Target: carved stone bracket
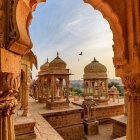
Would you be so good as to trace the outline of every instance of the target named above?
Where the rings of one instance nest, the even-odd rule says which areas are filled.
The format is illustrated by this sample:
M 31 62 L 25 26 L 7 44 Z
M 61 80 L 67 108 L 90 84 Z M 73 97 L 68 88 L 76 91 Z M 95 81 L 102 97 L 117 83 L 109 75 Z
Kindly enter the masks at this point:
M 4 16 L 4 39 L 3 46 L 7 49 L 19 38 L 19 34 L 16 21 L 16 10 L 17 4 L 19 0 L 4 0 L 3 6 Z
M 132 75 L 128 76 L 122 77 L 122 80 L 126 88 L 129 89 L 130 92 L 133 93 L 140 93 L 140 75 Z

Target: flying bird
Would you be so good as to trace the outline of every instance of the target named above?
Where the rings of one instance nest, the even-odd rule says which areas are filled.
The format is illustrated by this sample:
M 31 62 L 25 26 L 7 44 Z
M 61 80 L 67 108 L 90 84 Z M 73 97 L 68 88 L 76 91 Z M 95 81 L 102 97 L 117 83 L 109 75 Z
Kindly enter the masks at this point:
M 78 54 L 82 56 L 84 54 L 81 52 L 82 53 Z

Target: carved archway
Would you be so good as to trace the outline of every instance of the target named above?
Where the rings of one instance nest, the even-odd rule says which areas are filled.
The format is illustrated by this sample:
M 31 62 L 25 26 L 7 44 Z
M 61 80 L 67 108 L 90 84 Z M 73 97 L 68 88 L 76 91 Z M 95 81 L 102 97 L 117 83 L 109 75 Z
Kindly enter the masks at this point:
M 108 22 L 113 33 L 113 39 L 114 43 L 113 47 L 112 45 L 114 54 L 113 61 L 115 68 L 116 72 L 116 76 L 120 76 L 121 78 L 122 72 L 122 66 L 125 65 L 126 65 L 127 61 L 125 57 L 125 40 L 124 35 L 123 28 L 121 24 L 118 16 L 109 4 L 103 0 L 84 0 L 85 3 L 89 3 L 94 8 L 101 12 L 103 16 Z
M 140 30 L 139 26 L 140 24 L 140 11 L 139 4 L 140 6 L 139 0 L 83 0 L 88 3 L 101 12 L 106 20 L 109 22 L 111 29 L 113 33 L 114 46 L 113 48 L 114 52 L 114 56 L 113 60 L 116 70 L 116 75 L 122 77 L 125 85 L 130 91 L 127 96 L 129 100 L 128 101 L 128 121 L 127 140 L 139 140 L 140 134 L 139 132 L 140 128 L 140 113 L 139 109 L 140 105 L 140 57 L 140 38 L 139 34 Z M 32 45 L 28 30 L 29 25 L 32 19 L 32 13 L 36 6 L 40 2 L 45 2 L 45 0 L 0 0 L 0 45 L 5 48 L 8 54 L 10 54 L 8 58 L 12 55 L 12 60 L 14 59 L 18 62 L 20 61 L 19 55 L 25 55 L 25 54 L 29 52 L 32 47 Z M 4 123 L 2 132 L 0 132 L 2 136 L 3 140 L 7 140 L 9 137 L 14 140 L 14 132 L 12 131 L 6 132 L 4 128 L 10 124 L 13 131 L 14 130 L 12 120 L 13 120 L 10 112 L 10 116 L 6 116 L 9 121 L 9 123 L 2 118 Z M 5 83 L 9 85 L 9 80 L 5 81 L 7 73 L 9 78 L 15 80 L 14 74 L 17 74 L 16 68 L 13 75 L 11 72 L 11 66 L 8 70 L 6 69 L 2 69 L 2 63 L 1 66 L 1 74 L 3 78 L 1 84 Z M 7 91 L 9 92 L 5 95 L 11 95 L 11 91 Z M 14 87 L 12 83 L 12 87 L 9 89 L 15 89 L 15 85 Z M 11 64 L 9 63 L 5 63 L 6 67 Z M 17 55 L 13 55 L 14 53 L 19 54 Z M 9 52 L 10 51 L 15 52 L 13 53 Z M 132 66 L 136 68 L 134 70 Z M 8 90 L 7 86 L 5 89 Z M 14 104 L 12 107 L 16 106 Z M 3 101 L 4 103 L 7 101 Z

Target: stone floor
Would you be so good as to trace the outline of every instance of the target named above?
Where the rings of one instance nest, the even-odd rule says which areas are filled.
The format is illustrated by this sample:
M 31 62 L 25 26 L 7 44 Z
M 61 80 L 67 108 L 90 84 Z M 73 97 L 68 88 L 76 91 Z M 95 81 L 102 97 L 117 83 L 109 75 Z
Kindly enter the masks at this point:
M 100 125 L 99 128 L 99 134 L 98 135 L 90 136 L 86 137 L 89 139 L 87 140 L 113 140 L 112 136 L 111 138 L 112 132 L 112 124 L 106 124 L 104 125 Z
M 29 102 L 29 112 L 30 110 L 29 116 L 36 121 L 35 132 L 37 136 L 38 137 L 34 140 L 63 140 L 63 139 L 53 128 L 40 114 L 49 113 L 49 112 L 53 112 L 56 110 L 47 110 L 45 106 L 45 103 L 39 103 L 30 97 Z M 99 134 L 94 136 L 90 136 L 89 135 L 88 140 L 113 140 L 111 136 L 112 134 L 112 124 L 108 124 L 104 125 L 100 125 L 99 128 Z M 74 105 L 71 104 L 71 108 L 70 106 L 69 110 L 73 109 Z M 57 112 L 59 111 L 66 110 L 64 109 L 59 109 L 61 110 L 57 110 Z M 75 108 L 80 108 L 79 106 L 75 106 Z M 120 104 L 121 103 L 124 101 L 120 100 Z M 111 104 L 115 104 L 117 103 L 113 103 Z

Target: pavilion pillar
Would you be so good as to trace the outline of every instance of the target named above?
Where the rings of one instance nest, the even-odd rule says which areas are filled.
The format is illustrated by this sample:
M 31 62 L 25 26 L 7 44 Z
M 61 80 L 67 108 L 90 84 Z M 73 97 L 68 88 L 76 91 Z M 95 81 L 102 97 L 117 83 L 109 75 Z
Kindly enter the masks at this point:
M 140 107 L 140 76 L 136 75 L 137 76 L 130 76 L 122 78 L 123 82 L 125 86 L 128 90 L 126 96 L 128 116 L 127 129 L 127 138 L 125 139 L 130 140 L 139 140 L 140 136 Z
M 90 92 L 91 84 L 89 80 L 88 85 L 88 96 L 90 96 Z
M 44 78 L 42 78 L 41 83 L 41 99 L 43 99 L 44 93 Z
M 47 84 L 46 87 L 46 100 L 48 100 L 49 96 L 49 81 L 50 80 L 46 79 Z
M 66 101 L 70 102 L 69 101 L 69 78 L 66 78 L 66 92 L 67 90 Z
M 40 97 L 41 93 L 41 78 L 39 76 L 38 81 L 38 99 Z
M 51 92 L 51 102 L 54 102 L 54 94 L 55 82 L 55 78 L 56 77 L 52 76 L 51 81 L 51 90 L 50 88 Z
M 87 88 L 85 80 L 84 82 L 84 97 L 88 96 L 87 95 L 86 90 L 87 92 Z
M 24 102 L 23 111 L 22 117 L 23 116 L 27 116 L 28 112 L 28 104 L 29 96 L 30 86 L 30 82 L 27 82 L 25 86 Z
M 106 93 L 106 97 L 108 97 L 108 79 L 106 79 L 105 82 Z
M 98 91 L 98 98 L 100 99 L 101 94 L 100 91 L 100 81 L 98 79 L 97 83 Z
M 94 83 L 95 85 L 94 81 L 92 84 L 93 96 L 94 98 L 95 94 L 95 87 Z
M 63 97 L 63 79 L 59 79 L 60 81 L 59 80 L 60 89 L 59 94 L 61 97 L 62 99 Z

